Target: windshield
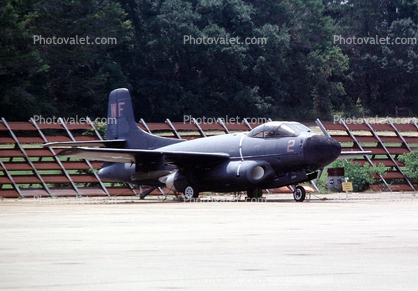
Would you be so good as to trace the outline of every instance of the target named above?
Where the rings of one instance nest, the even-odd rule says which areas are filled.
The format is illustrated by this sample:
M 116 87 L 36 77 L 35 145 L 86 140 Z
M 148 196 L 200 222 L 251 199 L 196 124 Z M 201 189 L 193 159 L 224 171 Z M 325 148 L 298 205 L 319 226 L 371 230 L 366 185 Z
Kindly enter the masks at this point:
M 287 123 L 286 125 L 292 129 L 296 132 L 311 132 L 311 130 L 309 128 L 302 124 L 298 123 Z

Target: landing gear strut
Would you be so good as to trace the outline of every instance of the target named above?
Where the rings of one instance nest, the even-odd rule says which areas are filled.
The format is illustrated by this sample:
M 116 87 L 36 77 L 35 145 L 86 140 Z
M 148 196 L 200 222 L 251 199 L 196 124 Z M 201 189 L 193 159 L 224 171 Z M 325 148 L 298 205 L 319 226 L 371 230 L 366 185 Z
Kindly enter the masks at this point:
M 294 188 L 294 192 L 293 195 L 296 202 L 303 202 L 305 198 L 306 194 L 306 193 L 305 189 L 301 186 L 297 186 Z
M 266 202 L 266 198 L 264 197 L 263 196 L 262 188 L 260 187 L 255 187 L 257 188 L 248 189 L 247 192 L 247 197 L 244 199 L 248 202 Z

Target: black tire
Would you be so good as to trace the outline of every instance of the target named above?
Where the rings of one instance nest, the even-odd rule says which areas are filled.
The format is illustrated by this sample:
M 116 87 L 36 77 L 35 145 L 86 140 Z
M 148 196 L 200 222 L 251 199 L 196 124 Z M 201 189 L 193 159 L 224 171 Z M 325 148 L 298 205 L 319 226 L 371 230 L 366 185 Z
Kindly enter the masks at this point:
M 186 200 L 190 200 L 194 198 L 198 198 L 199 194 L 198 189 L 195 185 L 187 185 L 184 190 L 183 193 Z
M 296 202 L 303 202 L 305 200 L 306 192 L 304 188 L 305 187 L 300 186 L 296 186 L 293 195 Z
M 247 190 L 247 198 L 252 199 L 256 198 L 254 199 L 262 198 L 262 188 L 258 187 L 255 188 Z

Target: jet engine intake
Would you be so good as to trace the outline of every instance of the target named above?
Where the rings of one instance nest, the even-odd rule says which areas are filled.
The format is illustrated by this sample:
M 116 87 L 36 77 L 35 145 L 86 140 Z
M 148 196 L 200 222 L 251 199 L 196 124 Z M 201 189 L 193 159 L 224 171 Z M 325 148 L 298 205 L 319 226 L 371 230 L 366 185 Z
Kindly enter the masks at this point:
M 254 180 L 258 180 L 262 178 L 264 176 L 265 172 L 264 168 L 261 166 L 258 166 L 254 167 L 251 171 L 251 176 Z
M 237 179 L 242 178 L 248 180 L 252 184 L 257 184 L 269 177 L 274 173 L 271 167 L 267 162 L 263 161 L 245 161 L 241 162 L 231 162 L 228 168 L 234 172 L 235 163 L 238 163 L 236 174 Z

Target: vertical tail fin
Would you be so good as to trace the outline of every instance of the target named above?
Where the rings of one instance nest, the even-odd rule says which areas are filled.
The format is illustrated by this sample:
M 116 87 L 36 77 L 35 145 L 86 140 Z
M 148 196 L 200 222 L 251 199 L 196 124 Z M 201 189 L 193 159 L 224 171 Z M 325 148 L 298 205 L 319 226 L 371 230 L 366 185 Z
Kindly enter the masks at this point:
M 136 125 L 130 93 L 128 89 L 122 88 L 113 90 L 109 95 L 108 112 L 108 122 L 106 134 L 106 140 L 117 139 L 126 139 L 126 148 L 133 149 L 153 149 L 157 148 L 182 141 L 169 138 L 165 138 L 152 135 L 145 132 Z
M 137 126 L 135 122 L 132 105 L 130 94 L 128 89 L 121 88 L 114 90 L 109 94 L 108 113 L 108 122 L 106 134 L 106 140 L 115 139 L 128 139 L 131 132 L 137 131 Z

